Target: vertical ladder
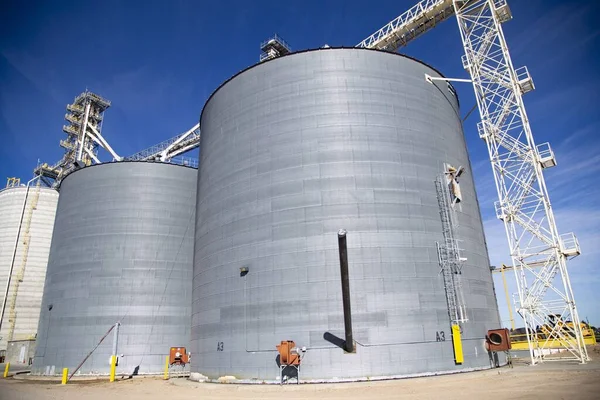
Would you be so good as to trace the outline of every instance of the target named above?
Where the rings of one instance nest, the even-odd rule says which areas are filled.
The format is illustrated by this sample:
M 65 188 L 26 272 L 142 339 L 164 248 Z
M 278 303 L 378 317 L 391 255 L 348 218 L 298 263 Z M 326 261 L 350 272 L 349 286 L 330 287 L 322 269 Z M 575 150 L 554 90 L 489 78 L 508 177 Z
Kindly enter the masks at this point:
M 460 255 L 460 251 L 457 240 L 455 237 L 455 232 L 458 225 L 456 221 L 455 211 L 451 201 L 450 194 L 445 175 L 441 175 L 435 181 L 438 200 L 444 240 L 441 244 L 437 242 L 438 257 L 446 293 L 449 314 L 452 324 L 456 325 L 467 321 L 464 297 L 462 289 L 461 274 L 463 260 Z
M 23 281 L 27 262 L 31 236 L 30 233 L 31 223 L 34 210 L 36 210 L 40 194 L 40 181 L 38 178 L 35 192 L 28 205 L 24 228 L 22 243 L 23 243 L 21 264 L 17 273 L 17 279 L 14 283 L 9 310 L 9 329 L 7 339 L 9 341 L 13 340 L 17 316 L 16 307 L 18 299 L 18 292 L 20 283 Z

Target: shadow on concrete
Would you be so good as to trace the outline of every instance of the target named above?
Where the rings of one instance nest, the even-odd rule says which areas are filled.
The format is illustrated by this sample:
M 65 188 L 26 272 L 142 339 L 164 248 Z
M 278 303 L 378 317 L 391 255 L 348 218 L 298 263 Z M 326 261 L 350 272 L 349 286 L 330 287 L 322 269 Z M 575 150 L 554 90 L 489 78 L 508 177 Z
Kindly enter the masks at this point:
M 136 366 L 132 373 L 128 376 L 128 379 L 132 379 L 133 377 L 138 375 L 139 371 L 139 366 L 140 365 Z
M 284 377 L 284 381 L 291 381 L 289 380 L 294 379 L 296 382 L 298 379 L 298 371 L 295 367 L 291 366 L 285 366 L 282 372 L 282 376 Z M 275 360 L 278 367 L 279 368 L 281 368 L 281 365 L 280 356 L 278 353 Z M 287 380 L 286 379 L 285 377 L 287 377 Z
M 336 346 L 344 350 L 345 340 L 334 335 L 329 332 L 325 332 L 323 336 L 323 339 Z

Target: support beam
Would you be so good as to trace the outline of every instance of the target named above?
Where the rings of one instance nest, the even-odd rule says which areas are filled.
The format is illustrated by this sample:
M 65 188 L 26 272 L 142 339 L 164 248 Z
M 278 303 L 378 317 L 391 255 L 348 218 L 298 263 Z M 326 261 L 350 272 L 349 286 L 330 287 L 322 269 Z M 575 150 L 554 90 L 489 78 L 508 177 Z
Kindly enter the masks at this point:
M 89 124 L 88 125 L 88 126 L 92 132 L 93 134 L 94 135 L 90 135 L 93 139 L 111 154 L 116 161 L 121 161 L 122 159 L 112 148 L 100 133 L 95 127 Z
M 470 79 L 455 78 L 435 77 L 425 74 L 425 80 L 430 83 L 433 83 L 433 81 L 438 81 L 455 82 L 472 83 L 472 80 Z
M 96 163 L 100 163 L 99 159 L 96 156 L 90 149 L 86 148 L 85 147 L 85 151 Z

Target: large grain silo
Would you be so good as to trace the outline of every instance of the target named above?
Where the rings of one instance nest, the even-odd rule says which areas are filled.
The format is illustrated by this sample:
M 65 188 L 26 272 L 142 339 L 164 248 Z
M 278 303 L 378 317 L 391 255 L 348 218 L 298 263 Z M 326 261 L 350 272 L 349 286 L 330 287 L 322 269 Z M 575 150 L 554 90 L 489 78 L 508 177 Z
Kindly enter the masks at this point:
M 427 82 L 424 75 L 441 76 L 437 71 L 421 62 L 402 55 L 363 49 L 322 49 L 283 56 L 248 68 L 221 85 L 206 103 L 201 116 L 202 137 L 196 220 L 192 322 L 192 370 L 214 378 L 228 374 L 240 379 L 274 380 L 278 374 L 276 345 L 287 339 L 307 348 L 301 369 L 301 379 L 366 379 L 465 371 L 490 367 L 490 360 L 483 346 L 486 330 L 500 326 L 485 242 L 455 91 L 445 82 Z M 463 363 L 456 364 L 450 330 L 449 310 L 436 244 L 444 239 L 435 181 L 447 164 L 467 168 L 462 177 L 462 202 L 457 209 L 460 245 L 463 249 L 462 288 L 468 322 L 462 323 Z M 344 334 L 337 232 L 341 228 L 347 229 L 352 314 L 356 352 L 348 355 L 339 346 Z
M 63 180 L 49 260 L 43 300 L 37 349 L 33 366 L 33 374 L 58 373 L 65 367 L 73 371 L 113 325 L 120 321 L 117 353 L 120 357 L 117 374 L 141 374 L 162 372 L 170 347 L 189 346 L 190 331 L 192 262 L 197 169 L 168 164 L 141 162 L 123 162 L 96 165 L 73 172 Z M 113 341 L 112 331 L 81 368 L 80 374 L 105 374 L 109 372 Z
M 0 333 L 0 353 L 6 356 L 6 361 L 25 363 L 33 356 L 47 263 L 58 198 L 58 194 L 55 190 L 34 184 L 28 188 L 24 186 L 8 187 L 0 191 L 0 285 L 2 292 L 2 321 Z

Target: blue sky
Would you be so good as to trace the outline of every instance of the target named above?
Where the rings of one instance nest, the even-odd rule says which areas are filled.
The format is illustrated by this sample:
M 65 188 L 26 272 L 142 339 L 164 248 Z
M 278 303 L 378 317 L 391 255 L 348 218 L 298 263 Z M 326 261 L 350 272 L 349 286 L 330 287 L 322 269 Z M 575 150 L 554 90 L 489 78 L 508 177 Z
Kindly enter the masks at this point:
M 112 101 L 112 107 L 106 112 L 103 133 L 120 155 L 128 155 L 189 129 L 196 123 L 205 100 L 222 81 L 258 60 L 260 42 L 277 32 L 295 49 L 315 48 L 324 44 L 352 46 L 414 4 L 414 0 L 379 1 L 376 6 L 370 3 L 340 0 L 291 2 L 283 1 L 131 1 L 75 2 L 58 1 L 3 1 L 0 23 L 0 179 L 9 176 L 29 177 L 38 160 L 54 163 L 63 155 L 58 143 L 63 137 L 65 106 L 86 87 Z M 534 79 L 537 90 L 526 95 L 525 101 L 536 141 L 540 143 L 550 141 L 556 153 L 558 167 L 546 171 L 546 177 L 561 232 L 576 231 L 584 253 L 568 265 L 581 316 L 600 326 L 600 310 L 597 306 L 597 292 L 600 287 L 600 274 L 597 268 L 600 251 L 600 181 L 600 139 L 597 133 L 600 128 L 600 28 L 595 17 L 600 11 L 596 1 L 512 0 L 510 4 L 514 18 L 504 28 L 515 66 L 527 65 Z M 474 129 L 479 116 L 475 113 L 465 122 L 465 132 L 473 165 L 492 265 L 509 261 L 503 226 L 493 215 L 493 204 L 496 196 L 486 148 Z M 462 48 L 456 23 L 452 18 L 401 51 L 431 64 L 449 77 L 467 77 L 460 63 Z M 474 104 L 472 88 L 467 84 L 456 84 L 464 115 Z M 501 285 L 497 291 L 503 321 L 508 319 Z M 514 292 L 513 277 L 509 274 L 509 291 Z

